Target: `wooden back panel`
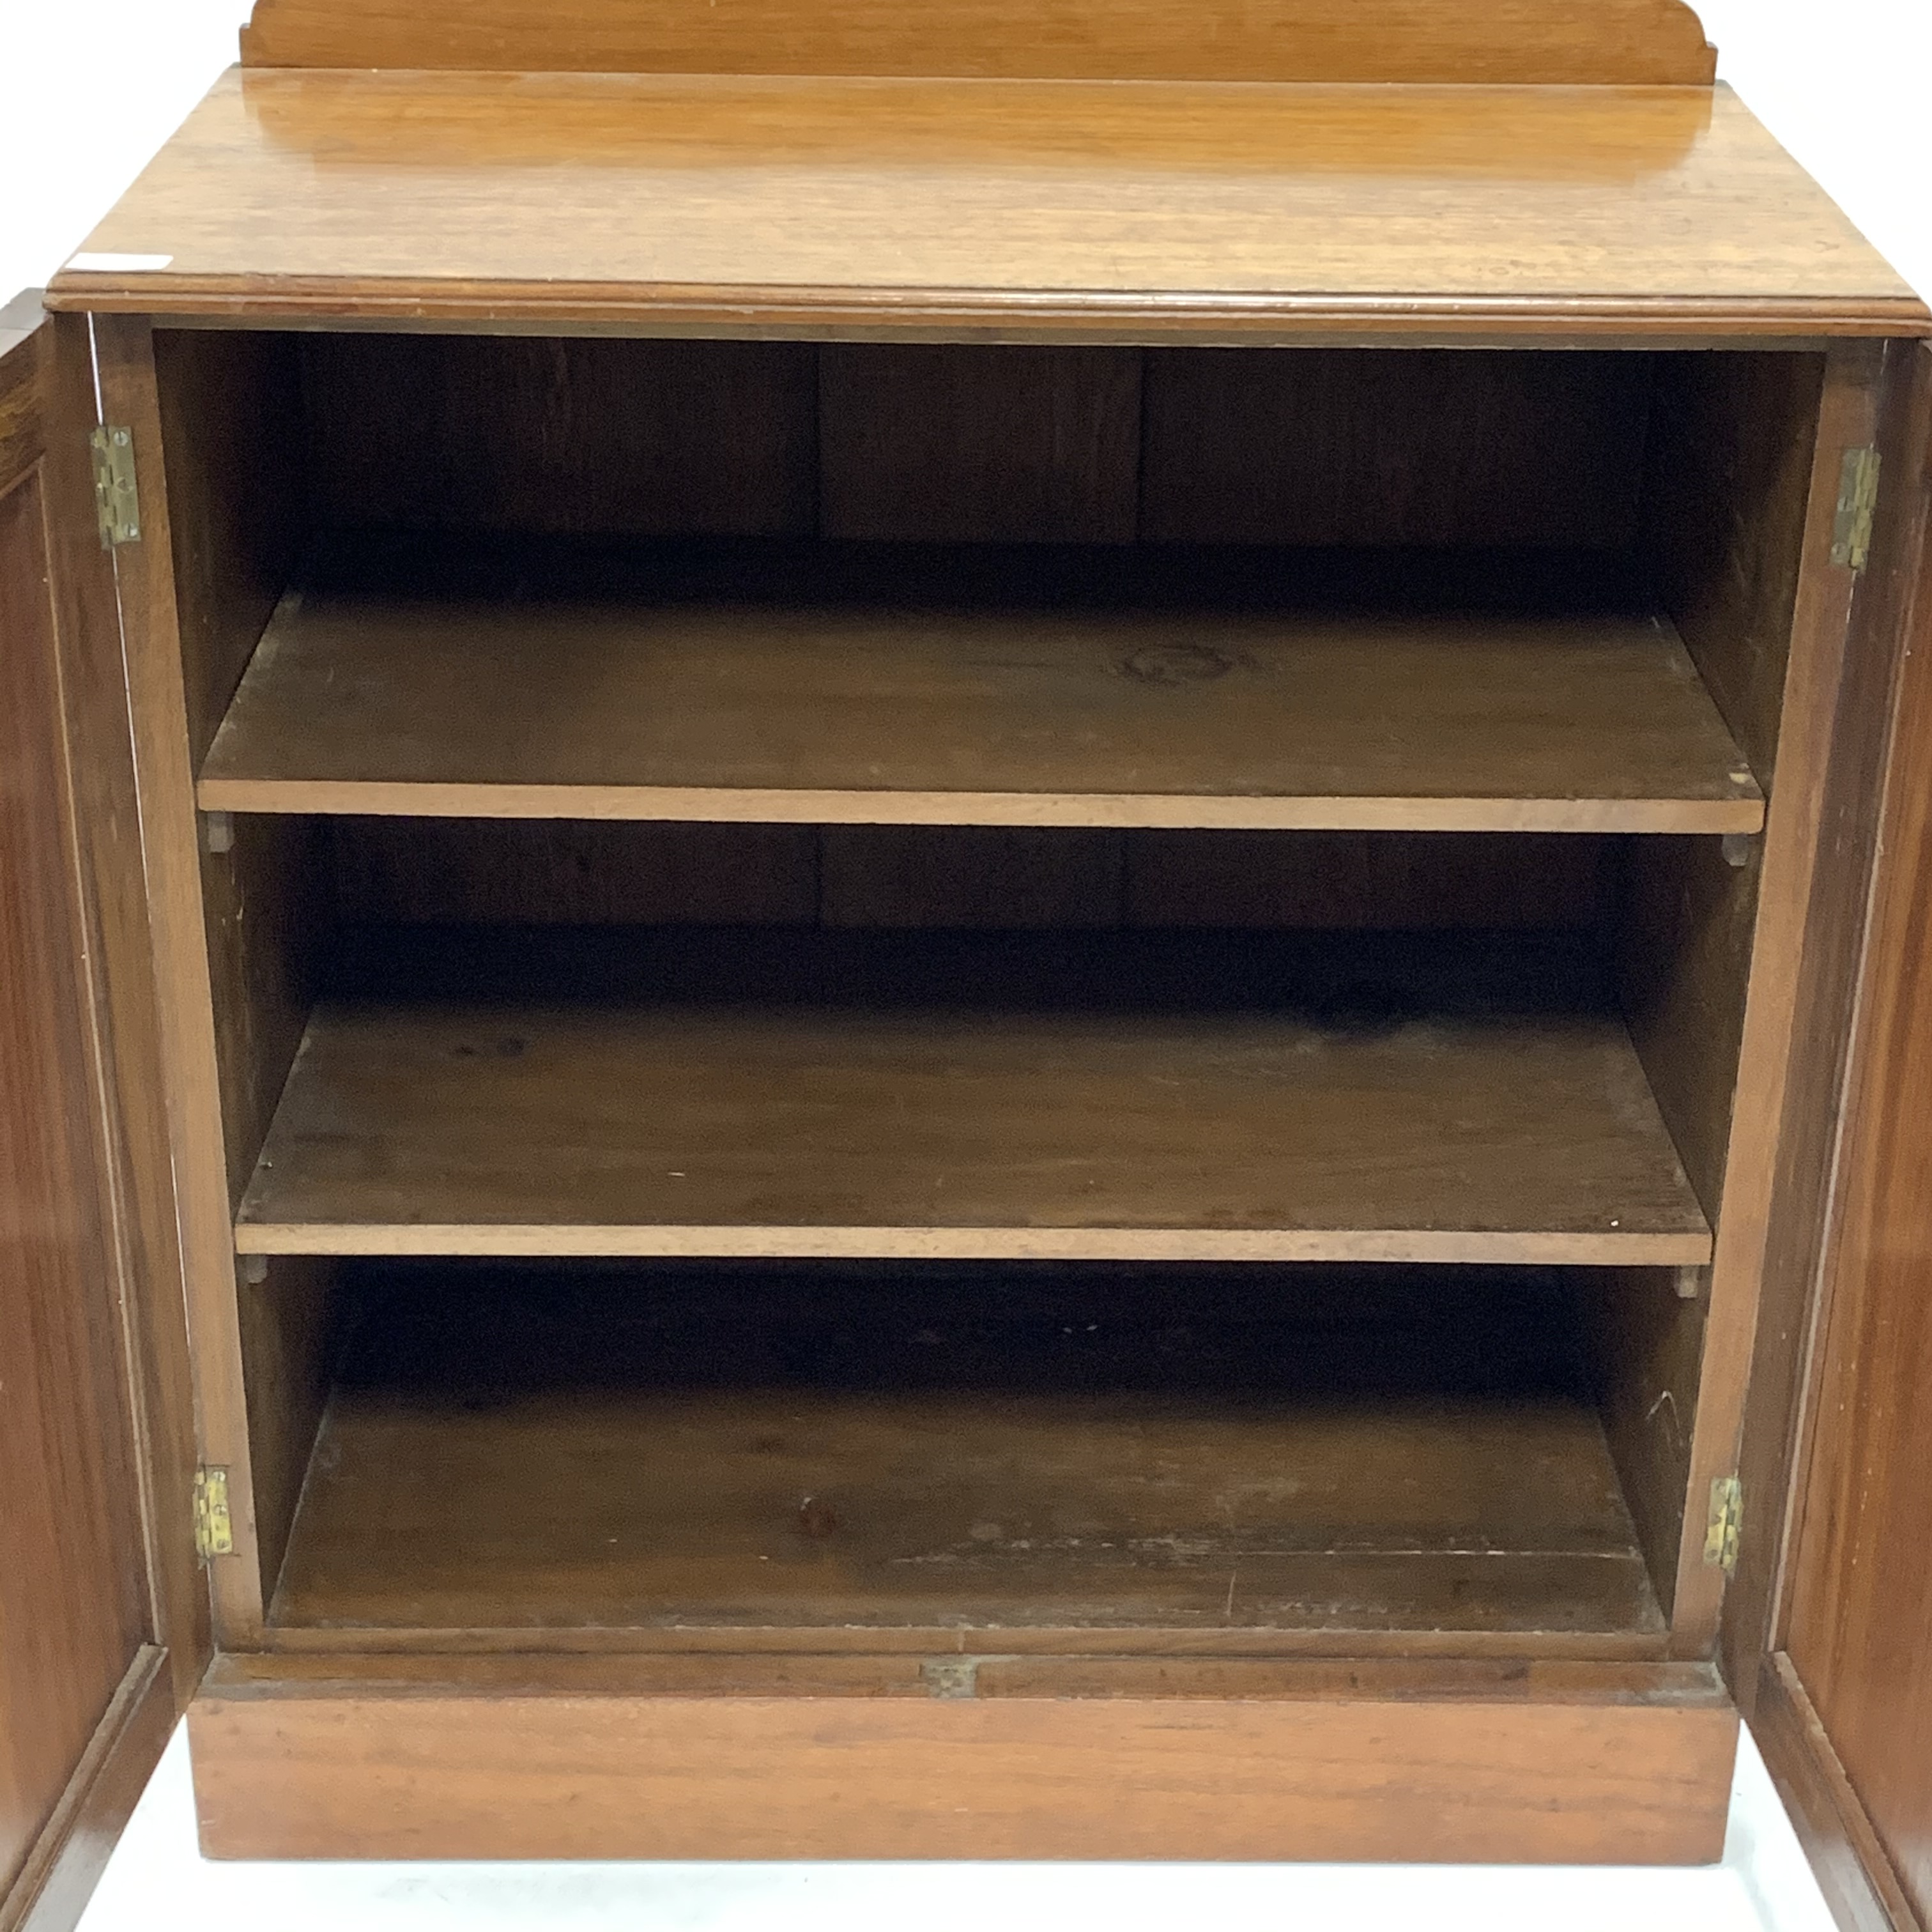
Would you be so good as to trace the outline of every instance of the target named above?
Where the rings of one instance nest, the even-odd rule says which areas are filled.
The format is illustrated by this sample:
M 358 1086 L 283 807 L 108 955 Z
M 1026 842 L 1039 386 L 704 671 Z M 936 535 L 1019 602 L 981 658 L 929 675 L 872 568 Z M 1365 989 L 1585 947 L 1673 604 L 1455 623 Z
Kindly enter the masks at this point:
M 1258 350 L 448 337 L 322 333 L 270 338 L 301 359 L 314 524 L 585 535 L 750 535 L 936 542 L 1164 542 L 1622 550 L 1636 537 L 1654 358 L 1624 352 L 1544 356 L 1391 350 Z M 163 334 L 176 361 L 210 362 L 209 331 Z M 243 358 L 223 351 L 220 380 L 242 382 Z M 226 670 L 212 688 L 216 716 L 233 686 Z
M 244 64 L 259 67 L 444 68 L 507 70 L 937 76 L 1342 82 L 1709 85 L 1715 56 L 1685 0 L 259 0 L 242 40 Z

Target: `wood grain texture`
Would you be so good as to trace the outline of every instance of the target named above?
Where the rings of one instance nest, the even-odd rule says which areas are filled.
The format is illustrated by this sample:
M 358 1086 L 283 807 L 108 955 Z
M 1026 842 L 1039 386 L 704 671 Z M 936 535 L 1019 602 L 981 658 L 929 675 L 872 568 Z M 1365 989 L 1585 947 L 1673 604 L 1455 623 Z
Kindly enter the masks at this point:
M 332 910 L 316 886 L 325 838 L 315 822 L 299 818 L 245 818 L 231 827 L 230 849 L 202 854 L 201 881 L 214 1006 L 226 1173 L 232 1207 L 244 1187 L 302 1034 L 314 998 L 314 954 Z
M 1695 1270 L 1694 1293 L 1685 1295 L 1677 1271 L 1619 1270 L 1603 1271 L 1583 1304 L 1583 1324 L 1592 1340 L 1596 1387 L 1606 1437 L 1657 1596 L 1667 1618 L 1674 1606 L 1678 1566 L 1689 1496 L 1690 1468 L 1697 1418 L 1698 1384 L 1707 1311 L 1708 1280 L 1703 1270 Z
M 320 526 L 620 534 L 810 535 L 816 524 L 818 490 L 818 352 L 806 344 L 384 334 L 278 338 L 282 352 L 299 358 L 314 520 Z
M 1663 599 L 1722 713 L 1762 782 L 1768 785 L 1774 770 L 1826 364 L 1819 356 L 1786 354 L 1660 358 L 1651 411 L 1650 472 L 1643 494 L 1643 538 L 1657 564 Z
M 1822 1096 L 1806 1078 L 1815 1022 L 1798 1005 L 1808 952 L 1826 939 L 1810 920 L 1827 817 L 1826 804 L 1858 581 L 1830 558 L 1844 451 L 1872 441 L 1880 422 L 1882 352 L 1876 344 L 1848 344 L 1834 350 L 1828 364 L 1816 436 L 1772 790 L 1762 851 L 1750 981 L 1742 1030 L 1732 1114 L 1713 1263 L 1687 1514 L 1673 1626 L 1682 1654 L 1702 1654 L 1717 1634 L 1725 1581 L 1723 1570 L 1702 1561 L 1705 1516 L 1695 1505 L 1718 1478 L 1736 1474 L 1764 1275 L 1780 1258 L 1772 1240 L 1780 1192 L 1780 1150 L 1804 1129 Z
M 158 271 L 62 271 L 50 290 L 57 307 L 236 317 L 388 318 L 406 328 L 460 321 L 644 325 L 653 333 L 942 333 L 1009 338 L 1280 339 L 1324 327 L 1434 337 L 1526 328 L 1578 334 L 1917 334 L 1932 327 L 1924 306 L 1726 90 L 1403 88 L 1102 82 L 257 71 L 225 76 L 86 246 L 170 257 Z
M 140 318 L 102 318 L 94 326 L 100 392 L 106 419 L 130 428 L 142 514 L 143 540 L 122 548 L 116 560 L 139 788 L 140 820 L 157 995 L 156 1051 L 166 1106 L 197 1393 L 201 1460 L 230 1469 L 236 1510 L 237 1562 L 216 1563 L 208 1573 L 218 1639 L 242 1641 L 260 1628 L 260 1588 L 254 1543 L 245 1400 L 236 1310 L 234 1256 L 212 977 L 202 887 L 202 838 L 194 801 L 185 685 L 152 328 Z
M 819 833 L 819 921 L 828 927 L 1028 929 L 1112 927 L 1122 922 L 1127 844 L 1121 833 L 990 826 L 827 826 Z
M 811 925 L 820 915 L 819 836 L 812 826 L 651 821 L 603 821 L 333 817 L 328 820 L 321 892 L 333 898 L 342 920 L 358 924 L 632 926 L 654 924 Z
M 206 1656 L 207 1614 L 186 1531 L 192 1424 L 165 1150 L 152 1144 L 152 994 L 140 901 L 128 732 L 112 568 L 94 531 L 86 437 L 94 412 L 87 328 L 72 318 L 45 323 L 29 302 L 0 312 L 0 1925 L 8 1932 L 69 1932 Z
M 50 427 L 40 473 L 48 507 L 49 571 L 62 716 L 45 727 L 64 740 L 59 752 L 78 888 L 80 956 L 87 968 L 70 988 L 87 1010 L 90 1087 L 69 1103 L 92 1114 L 104 1186 L 104 1225 L 113 1241 L 109 1269 L 132 1408 L 135 1487 L 146 1549 L 145 1589 L 149 1638 L 164 1646 L 172 1696 L 184 1708 L 212 1649 L 207 1588 L 187 1529 L 196 1450 L 194 1389 L 158 1036 L 158 1018 L 116 577 L 112 559 L 100 549 L 92 512 L 93 482 L 84 429 L 97 416 L 92 343 L 85 318 L 52 318 L 44 334 L 44 419 Z
M 1763 1658 L 1750 1725 L 1833 1917 L 1844 1932 L 1917 1932 L 1921 1921 L 1788 1655 L 1775 1652 Z
M 1638 352 L 1528 356 L 1472 351 L 1026 350 L 992 346 L 352 334 L 275 334 L 274 354 L 301 368 L 314 521 L 324 528 L 620 535 L 778 535 L 1026 542 L 1146 536 L 1160 542 L 1506 549 L 1627 548 L 1634 535 L 1655 358 Z
M 74 1932 L 110 1855 L 172 1732 L 179 1712 L 171 1682 L 167 1654 L 149 1644 L 137 1651 L 19 1879 L 0 1898 L 0 1932 Z
M 0 484 L 10 488 L 26 471 L 39 461 L 46 448 L 47 428 L 44 343 L 34 340 L 45 321 L 38 292 L 28 291 L 10 300 L 0 310 Z
M 450 1671 L 442 1695 L 359 1682 L 352 1666 L 329 1679 L 250 1682 L 225 1664 L 190 1714 L 205 1849 L 214 1856 L 1216 1858 L 1703 1862 L 1719 1855 L 1736 1721 L 1711 1677 L 1624 1701 L 1549 1690 L 1532 1670 L 1490 1693 L 1432 1697 L 1411 1681 L 1382 1701 L 1370 1666 L 1348 1684 L 1277 1666 L 1276 1694 L 1215 1702 L 1170 1695 L 1056 1696 L 1049 1679 L 1026 1695 L 926 1699 L 749 1693 L 736 1697 L 543 1690 L 534 1670 L 516 1693 Z
M 280 1257 L 268 1264 L 262 1281 L 238 1280 L 238 1307 L 248 1404 L 254 1519 L 264 1602 L 273 1598 L 340 1352 L 346 1310 L 335 1291 L 334 1268 L 327 1262 Z
M 514 944 L 484 974 L 490 1002 L 430 990 L 457 951 L 431 933 L 407 964 L 382 968 L 388 996 L 325 1003 L 312 1023 L 236 1226 L 243 1252 L 803 1255 L 1702 1263 L 1711 1238 L 1618 1022 L 1604 1010 L 1588 948 L 1559 940 L 1436 944 L 1179 935 L 776 934 L 736 932 L 613 934 L 602 968 L 589 935 Z M 532 988 L 567 984 L 568 1000 L 532 1004 Z
M 1872 1006 L 1871 984 L 1888 969 L 1870 947 L 1874 892 L 1886 890 L 1879 861 L 1896 828 L 1886 818 L 1917 783 L 1915 741 L 1900 707 L 1906 681 L 1915 673 L 1932 498 L 1932 354 L 1904 344 L 1887 353 L 1879 440 L 1885 471 L 1870 564 L 1855 596 L 1810 918 L 1819 940 L 1808 948 L 1800 1004 L 1821 1018 L 1808 1032 L 1794 1076 L 1802 1088 L 1796 1127 L 1780 1146 L 1772 1246 L 1760 1306 L 1740 1466 L 1746 1502 L 1741 1560 L 1726 1599 L 1721 1652 L 1730 1680 L 1748 1688 L 1762 1658 L 1784 1640 L 1780 1626 L 1813 1430 L 1837 1426 L 1832 1409 L 1820 1405 L 1816 1380 L 1838 1280 L 1832 1245 L 1853 1226 L 1839 1211 L 1851 1200 L 1850 1146 L 1861 1126 L 1857 1103 L 1858 1025 Z
M 1015 1658 L 1076 1653 L 1084 1659 L 1186 1658 L 1218 1660 L 1483 1661 L 1516 1669 L 1544 1659 L 1600 1666 L 1666 1660 L 1669 1630 L 1646 1622 L 1621 1629 L 1377 1629 L 1240 1625 L 1004 1626 L 998 1654 Z M 542 1654 L 546 1659 L 691 1658 L 745 1655 L 795 1658 L 868 1655 L 926 1658 L 961 1654 L 964 1636 L 957 1625 L 759 1626 L 688 1624 L 654 1628 L 550 1627 L 542 1632 Z M 422 1665 L 431 1658 L 521 1657 L 530 1653 L 532 1638 L 526 1630 L 466 1628 L 385 1628 L 380 1638 L 384 1653 Z M 260 1658 L 319 1664 L 362 1652 L 374 1639 L 365 1630 L 272 1624 L 266 1630 Z
M 111 1186 L 98 1139 L 84 916 L 70 816 L 51 524 L 76 507 L 64 495 L 50 500 L 43 453 L 52 434 L 52 331 L 30 334 L 0 365 L 0 398 L 35 392 L 34 404 L 0 403 L 10 473 L 0 477 L 0 1348 L 8 1390 L 0 1407 L 0 1893 L 19 1877 L 148 1629 L 139 1469 L 116 1305 Z
M 981 928 L 1181 927 L 1316 931 L 1609 930 L 1620 888 L 1622 841 L 1579 834 L 1308 833 L 927 826 L 818 826 L 738 824 L 331 817 L 322 891 L 350 924 L 628 926 L 653 924 L 949 926 Z
M 1614 938 L 1622 1010 L 1660 1111 L 1706 1212 L 1714 1216 L 1720 1207 L 1732 1124 L 1734 1096 L 1749 992 L 1763 853 L 1761 842 L 1747 851 L 1744 866 L 1731 866 L 1718 842 L 1688 837 L 1646 841 L 1624 854 L 1624 892 Z
M 1621 880 L 1622 842 L 1570 834 L 1304 833 L 1287 838 L 1270 832 L 1142 831 L 1124 838 L 1121 923 L 1130 926 L 1346 931 L 1472 929 L 1608 932 L 1613 920 Z
M 95 416 L 88 332 L 78 318 L 45 322 L 31 300 L 0 310 L 0 1366 L 7 1394 L 0 1409 L 0 1924 L 8 1932 L 69 1932 L 208 1655 L 208 1608 L 187 1531 L 193 1421 L 175 1234 L 152 1054 L 154 1014 L 112 568 L 94 531 L 86 434 Z
M 1170 347 L 1144 351 L 1141 534 L 1158 542 L 1619 549 L 1634 538 L 1657 358 L 1631 352 L 1524 355 L 1378 349 L 1298 350 L 1291 353 Z
M 1932 1912 L 1932 1792 L 1924 1776 L 1924 1732 L 1932 1717 L 1932 1678 L 1924 1650 L 1932 1585 L 1912 1555 L 1932 1538 L 1932 1445 L 1923 1394 L 1932 1366 L 1932 1330 L 1926 1292 L 1926 1094 L 1931 1076 L 1924 967 L 1932 818 L 1926 774 L 1927 721 L 1932 698 L 1925 671 L 1932 604 L 1921 588 L 1900 692 L 1853 1070 L 1846 1096 L 1838 1226 L 1828 1261 L 1826 1309 L 1783 1628 L 1783 1647 L 1916 1912 Z M 1922 506 L 1928 482 L 1924 443 L 1904 450 L 1892 488 Z
M 1008 0 L 944 0 L 913 13 L 880 0 L 736 0 L 724 7 L 674 0 L 646 12 L 604 0 L 547 8 L 528 0 L 407 8 L 389 0 L 322 5 L 316 0 L 259 0 L 242 41 L 250 66 L 490 68 L 553 71 L 1031 76 L 1056 78 L 1700 85 L 1712 80 L 1715 59 L 1694 12 L 1678 0 L 1492 0 L 1480 9 L 1450 10 L 1428 0 L 1375 0 L 1349 7 L 1334 0 L 1270 0 L 1259 6 L 1218 0 L 1181 16 L 1156 0 L 1060 0 L 1046 13 Z
M 820 462 L 819 534 L 833 539 L 1042 542 L 1122 542 L 1137 531 L 1141 458 L 1141 358 L 1133 350 L 981 347 L 958 345 L 828 345 L 819 354 Z
M 1002 1651 L 1009 1631 L 1249 1630 L 1264 1646 L 1287 1630 L 1348 1629 L 1546 1632 L 1660 1633 L 1662 1628 L 1576 1344 L 1570 1283 L 1561 1274 L 1372 1270 L 916 1269 L 379 1272 L 358 1277 L 357 1329 L 317 1445 L 272 1622 L 290 1628 L 551 1632 L 556 1629 L 952 1630 L 964 1648 Z
M 205 809 L 943 824 L 1196 826 L 1479 831 L 1755 831 L 1762 800 L 1673 632 L 1660 616 L 1545 605 L 1520 592 L 1505 565 L 1468 614 L 1431 608 L 1416 589 L 1379 611 L 1370 588 L 1324 613 L 1321 583 L 1348 573 L 1330 561 L 1073 550 L 1024 556 L 833 546 L 479 557 L 466 547 L 394 556 L 348 550 L 282 603 L 202 766 L 197 794 Z
M 271 338 L 240 332 L 159 332 L 154 338 L 160 432 L 171 508 L 176 597 L 191 758 L 202 758 L 304 544 L 310 511 L 303 465 L 290 459 L 302 435 L 298 368 Z

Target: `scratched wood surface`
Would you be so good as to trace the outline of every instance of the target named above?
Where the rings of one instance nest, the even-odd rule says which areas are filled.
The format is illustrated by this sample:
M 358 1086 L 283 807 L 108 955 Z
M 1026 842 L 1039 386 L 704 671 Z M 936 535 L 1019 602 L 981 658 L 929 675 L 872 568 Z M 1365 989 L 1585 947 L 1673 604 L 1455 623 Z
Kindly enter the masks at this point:
M 1587 939 L 1266 934 L 904 934 L 656 929 L 487 940 L 466 986 L 464 940 L 422 928 L 368 939 L 366 971 L 386 994 L 326 999 L 312 1021 L 236 1223 L 241 1248 L 254 1252 L 942 1256 L 1702 1263 L 1712 1240 L 1619 1021 L 1609 1009 Z
M 1573 1283 L 1562 1273 L 1017 1269 L 580 1273 L 373 1270 L 363 1278 L 356 1338 L 329 1403 L 272 1616 L 276 1624 L 498 1630 L 636 1626 L 1270 1628 L 1656 1631 L 1662 1626 L 1579 1350 Z
M 1729 92 L 1687 88 L 1394 88 L 1225 83 L 265 70 L 226 75 L 84 246 L 87 253 L 149 257 L 145 266 L 70 266 L 50 284 L 56 305 L 239 318 L 386 316 L 401 326 L 608 323 L 662 332 L 974 333 L 1150 339 L 1340 327 L 1394 332 L 1917 332 L 1932 326 L 1923 305 Z
M 492 564 L 468 546 L 389 568 L 342 566 L 286 598 L 267 628 L 200 772 L 203 808 L 260 812 L 905 823 L 1749 832 L 1762 824 L 1762 798 L 1668 620 L 1640 610 L 1511 608 L 1512 572 L 1499 561 L 1482 610 L 1296 609 L 1297 592 L 1323 573 L 1290 557 L 1054 550 L 1012 556 L 890 547 L 676 547 L 580 560 L 545 590 L 542 560 L 508 546 Z

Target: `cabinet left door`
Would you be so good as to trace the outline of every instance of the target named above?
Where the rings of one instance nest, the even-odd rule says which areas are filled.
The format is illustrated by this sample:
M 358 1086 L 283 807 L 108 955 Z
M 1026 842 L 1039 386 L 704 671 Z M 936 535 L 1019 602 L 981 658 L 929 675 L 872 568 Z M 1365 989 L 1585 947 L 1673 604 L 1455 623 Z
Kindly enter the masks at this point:
M 88 320 L 43 315 L 33 297 L 0 310 L 0 1932 L 62 1932 L 73 1923 L 209 1654 L 208 1615 L 194 1530 L 194 1411 L 170 1179 L 115 574 L 117 552 L 97 520 L 94 472 L 94 385 Z M 136 512 L 118 534 L 139 542 Z

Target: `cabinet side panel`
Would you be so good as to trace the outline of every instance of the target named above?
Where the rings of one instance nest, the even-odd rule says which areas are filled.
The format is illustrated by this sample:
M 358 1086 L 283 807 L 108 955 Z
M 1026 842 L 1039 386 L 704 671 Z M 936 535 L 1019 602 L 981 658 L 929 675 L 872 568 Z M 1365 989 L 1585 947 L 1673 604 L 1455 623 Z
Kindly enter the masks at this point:
M 1592 1348 L 1605 1434 L 1660 1604 L 1667 1618 L 1673 1609 L 1697 1412 L 1699 1375 L 1707 1313 L 1708 1270 L 1694 1271 L 1695 1294 L 1682 1294 L 1682 1270 L 1622 1269 L 1599 1270 L 1584 1304 Z
M 1628 841 L 1625 856 L 1624 914 L 1616 928 L 1616 967 L 1624 1012 L 1653 1092 L 1706 1214 L 1715 1220 L 1720 1204 L 1748 993 L 1763 855 L 1762 841 L 1753 841 L 1742 866 L 1729 863 L 1719 841 L 1708 838 L 1670 836 Z
M 311 1258 L 277 1257 L 266 1262 L 260 1281 L 244 1281 L 239 1289 L 238 1316 L 247 1389 L 254 1519 L 263 1600 L 272 1600 L 329 1395 L 345 1320 L 332 1263 Z
M 298 371 L 291 340 L 269 332 L 162 331 L 154 334 L 154 358 L 167 474 L 190 754 L 198 767 L 263 628 L 290 579 L 308 525 L 306 466 L 302 459 Z
M 1644 538 L 1659 566 L 1665 602 L 1725 720 L 1761 783 L 1768 788 L 1774 775 L 1826 361 L 1816 355 L 1748 354 L 1661 358 L 1652 416 Z

